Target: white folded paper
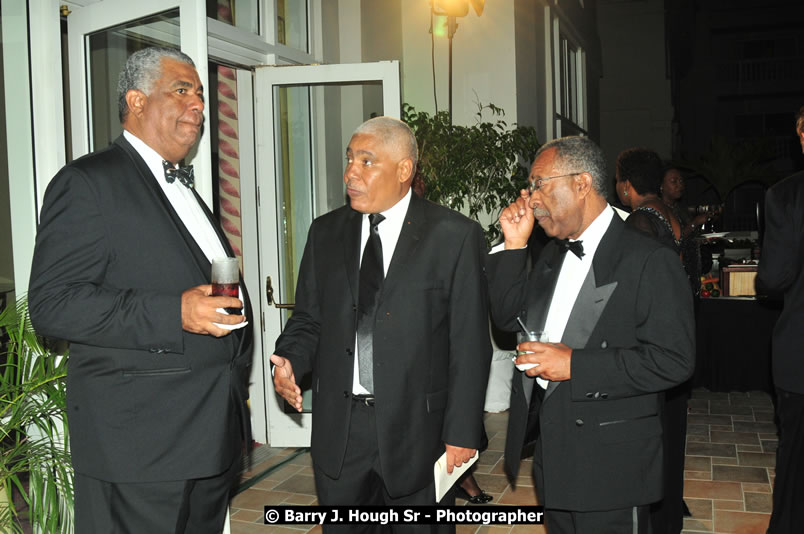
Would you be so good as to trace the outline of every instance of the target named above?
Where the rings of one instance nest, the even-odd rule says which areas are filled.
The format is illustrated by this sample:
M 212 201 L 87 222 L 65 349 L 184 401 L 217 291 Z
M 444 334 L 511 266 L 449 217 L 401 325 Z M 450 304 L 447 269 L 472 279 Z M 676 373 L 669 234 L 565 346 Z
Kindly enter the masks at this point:
M 540 365 L 537 363 L 530 363 L 516 364 L 517 356 L 512 356 L 512 360 L 515 364 L 516 367 L 521 371 L 525 371 L 538 366 Z
M 452 473 L 447 473 L 447 467 L 446 452 L 434 463 L 434 474 L 436 501 L 437 504 L 452 486 L 461 476 L 470 467 L 476 462 L 479 457 L 478 451 L 469 461 L 465 462 L 459 467 L 453 467 Z
M 248 320 L 244 320 L 243 322 L 232 325 L 228 324 L 212 323 L 219 327 L 226 330 L 234 330 L 242 328 L 248 325 Z M 215 310 L 222 314 L 229 314 L 223 308 L 219 308 Z M 239 290 L 238 299 L 245 305 L 243 301 L 242 294 L 242 290 Z
M 233 325 L 229 324 L 212 323 L 219 327 L 226 330 L 234 330 L 242 328 L 249 324 L 247 319 L 245 321 Z M 220 313 L 227 313 L 221 308 L 220 308 L 215 310 Z

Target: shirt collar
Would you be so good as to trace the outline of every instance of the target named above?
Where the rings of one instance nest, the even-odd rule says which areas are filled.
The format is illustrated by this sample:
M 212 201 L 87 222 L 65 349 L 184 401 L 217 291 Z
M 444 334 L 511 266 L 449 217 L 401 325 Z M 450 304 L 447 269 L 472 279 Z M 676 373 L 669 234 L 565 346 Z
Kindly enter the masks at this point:
M 597 248 L 605 233 L 610 225 L 614 215 L 614 211 L 608 203 L 605 209 L 600 213 L 579 237 L 578 240 L 583 241 L 584 257 L 589 259 L 593 258 Z
M 401 226 L 407 213 L 411 198 L 412 191 L 410 188 L 406 195 L 390 208 L 380 213 L 385 217 L 386 226 L 394 226 L 398 225 Z M 363 214 L 363 218 L 367 219 L 369 214 Z
M 164 170 L 162 164 L 163 158 L 153 149 L 135 135 L 127 130 L 123 130 L 123 135 L 126 139 L 143 159 L 154 176 L 160 184 L 172 185 L 161 179 L 164 175 Z M 179 184 L 177 180 L 174 184 Z

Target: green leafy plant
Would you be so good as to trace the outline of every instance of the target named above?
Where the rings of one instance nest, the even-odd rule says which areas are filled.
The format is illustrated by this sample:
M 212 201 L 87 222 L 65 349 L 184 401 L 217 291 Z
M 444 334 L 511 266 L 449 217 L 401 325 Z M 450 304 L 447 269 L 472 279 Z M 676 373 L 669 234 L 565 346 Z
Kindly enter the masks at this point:
M 403 120 L 413 129 L 419 144 L 419 157 L 418 172 L 426 187 L 425 198 L 468 214 L 472 219 L 479 220 L 484 213 L 492 218 L 485 231 L 489 244 L 501 236 L 497 220 L 500 211 L 514 200 L 526 183 L 530 165 L 540 145 L 534 127 L 511 126 L 503 120 L 504 110 L 491 104 L 478 104 L 476 124 L 469 126 L 451 125 L 448 112 L 440 112 L 434 115 L 416 111 L 410 104 L 403 104 Z M 483 121 L 486 112 L 492 116 L 493 121 Z
M 13 306 L 9 306 L 0 313 L 0 332 L 8 338 L 4 346 L 5 362 L 0 358 L 0 440 L 0 489 L 8 498 L 8 505 L 0 504 L 0 532 L 22 533 L 21 520 L 26 520 L 37 532 L 45 534 L 72 532 L 73 486 L 73 474 L 67 442 L 66 401 L 66 379 L 67 357 L 59 355 L 32 328 L 28 314 L 26 298 L 22 298 Z M 27 510 L 20 510 L 12 498 L 15 489 L 27 506 Z

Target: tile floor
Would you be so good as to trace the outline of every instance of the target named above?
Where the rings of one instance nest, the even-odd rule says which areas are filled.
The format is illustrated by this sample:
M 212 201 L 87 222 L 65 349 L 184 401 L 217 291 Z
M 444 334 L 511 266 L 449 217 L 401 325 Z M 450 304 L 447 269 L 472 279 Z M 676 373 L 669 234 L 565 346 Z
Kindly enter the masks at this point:
M 764 534 L 769 520 L 777 438 L 771 397 L 765 393 L 711 393 L 705 390 L 695 390 L 689 404 L 684 496 L 693 516 L 684 520 L 684 533 L 703 532 L 717 533 Z M 265 504 L 316 504 L 313 474 L 309 453 L 304 450 L 259 447 L 252 469 L 243 475 L 242 484 L 251 486 L 235 496 L 231 504 L 231 534 L 320 532 L 320 526 L 272 526 L 263 524 L 262 513 Z M 481 455 L 475 473 L 478 484 L 494 497 L 494 504 L 535 504 L 536 499 L 530 475 L 531 460 L 524 460 L 515 490 L 508 484 L 502 465 L 507 413 L 485 415 L 486 430 L 489 436 L 489 448 Z M 458 534 L 481 533 L 499 534 L 529 532 L 538 534 L 546 532 L 543 527 L 490 527 L 458 526 Z

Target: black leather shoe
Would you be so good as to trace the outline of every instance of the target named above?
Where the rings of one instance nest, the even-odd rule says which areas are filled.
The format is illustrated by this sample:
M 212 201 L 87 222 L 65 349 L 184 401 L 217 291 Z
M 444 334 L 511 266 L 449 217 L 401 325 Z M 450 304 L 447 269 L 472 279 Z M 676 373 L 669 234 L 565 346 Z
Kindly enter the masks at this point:
M 486 504 L 492 501 L 493 497 L 482 490 L 481 489 L 479 494 L 474 496 L 469 495 L 467 491 L 458 485 L 456 493 L 456 497 L 467 501 L 471 504 L 478 505 L 482 504 Z
M 683 517 L 692 517 L 691 511 L 689 509 L 686 503 L 682 499 L 683 511 Z

